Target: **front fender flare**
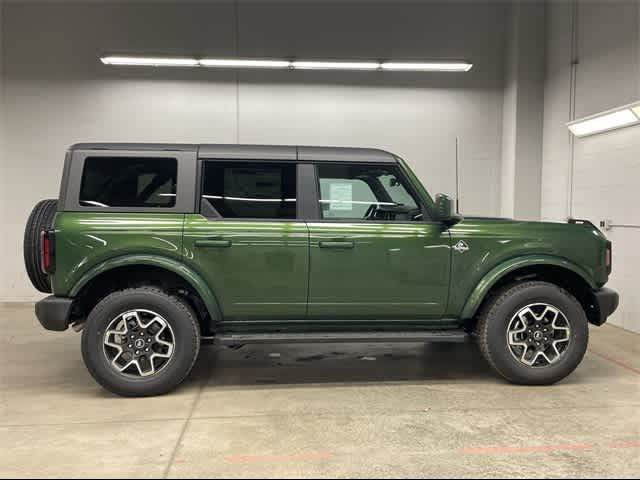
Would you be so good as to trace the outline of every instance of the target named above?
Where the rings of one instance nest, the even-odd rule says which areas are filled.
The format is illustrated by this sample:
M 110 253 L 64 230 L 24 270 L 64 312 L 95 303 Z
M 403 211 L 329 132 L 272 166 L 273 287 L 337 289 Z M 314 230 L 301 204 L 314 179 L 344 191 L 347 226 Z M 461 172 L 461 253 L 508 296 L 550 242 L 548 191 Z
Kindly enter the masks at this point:
M 69 294 L 70 298 L 77 296 L 84 286 L 97 276 L 115 268 L 136 265 L 145 265 L 158 267 L 172 272 L 181 277 L 192 286 L 202 299 L 213 322 L 218 322 L 222 320 L 222 313 L 218 302 L 214 294 L 202 277 L 179 261 L 171 258 L 153 255 L 126 255 L 107 260 L 99 264 L 88 271 L 75 283 Z
M 504 276 L 518 269 L 529 266 L 536 265 L 546 265 L 560 267 L 570 271 L 578 275 L 592 288 L 596 288 L 596 285 L 587 272 L 581 267 L 565 258 L 548 255 L 530 255 L 517 257 L 507 260 L 491 269 L 478 283 L 465 303 L 460 318 L 464 320 L 472 318 L 476 313 L 483 300 L 492 287 Z

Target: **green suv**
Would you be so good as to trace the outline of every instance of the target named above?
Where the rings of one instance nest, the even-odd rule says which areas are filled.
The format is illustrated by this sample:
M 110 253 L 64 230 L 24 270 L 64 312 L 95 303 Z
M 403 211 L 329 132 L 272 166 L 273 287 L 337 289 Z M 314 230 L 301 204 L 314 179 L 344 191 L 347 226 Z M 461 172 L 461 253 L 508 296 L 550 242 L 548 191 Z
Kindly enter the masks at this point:
M 53 294 L 35 304 L 36 316 L 47 330 L 64 331 L 70 326 L 82 333 L 82 354 L 88 370 L 104 388 L 124 396 L 158 395 L 176 388 L 191 371 L 203 340 L 234 346 L 252 343 L 383 342 L 464 341 L 474 336 L 482 353 L 496 372 L 511 382 L 522 384 L 551 384 L 570 374 L 582 360 L 588 344 L 588 324 L 602 325 L 619 304 L 617 292 L 604 288 L 611 270 L 611 243 L 588 221 L 570 220 L 568 224 L 529 222 L 497 218 L 462 217 L 452 211 L 451 200 L 442 194 L 432 198 L 402 158 L 378 149 L 280 146 L 154 144 L 76 144 L 67 151 L 59 199 L 39 202 L 27 222 L 24 248 L 26 269 L 36 289 Z

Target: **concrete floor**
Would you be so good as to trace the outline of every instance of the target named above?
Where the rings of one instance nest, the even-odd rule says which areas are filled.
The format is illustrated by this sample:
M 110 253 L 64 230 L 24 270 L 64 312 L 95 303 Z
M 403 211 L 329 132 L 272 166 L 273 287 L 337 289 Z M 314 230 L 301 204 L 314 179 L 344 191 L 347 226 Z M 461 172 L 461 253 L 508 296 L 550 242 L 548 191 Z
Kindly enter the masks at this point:
M 592 345 L 583 363 L 574 374 L 557 386 L 536 388 L 511 386 L 493 376 L 473 345 L 297 345 L 247 346 L 238 350 L 205 347 L 191 377 L 178 392 L 161 398 L 121 400 L 98 388 L 81 363 L 78 334 L 44 332 L 37 323 L 30 304 L 0 304 L 0 362 L 1 382 L 0 415 L 0 476 L 5 477 L 266 477 L 551 477 L 640 477 L 640 336 L 612 327 L 592 328 Z

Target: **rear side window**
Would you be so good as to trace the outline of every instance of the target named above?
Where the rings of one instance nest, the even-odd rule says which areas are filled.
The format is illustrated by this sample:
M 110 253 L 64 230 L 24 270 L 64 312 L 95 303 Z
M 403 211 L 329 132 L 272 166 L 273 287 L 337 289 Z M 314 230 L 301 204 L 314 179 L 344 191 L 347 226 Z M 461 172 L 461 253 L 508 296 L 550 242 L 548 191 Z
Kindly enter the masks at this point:
M 203 164 L 202 202 L 208 202 L 223 218 L 284 219 L 295 219 L 297 202 L 296 195 L 296 164 L 261 162 L 257 163 L 208 161 Z
M 89 157 L 85 159 L 80 192 L 80 205 L 88 207 L 104 207 L 170 208 L 176 205 L 177 162 L 176 158 L 106 157 Z

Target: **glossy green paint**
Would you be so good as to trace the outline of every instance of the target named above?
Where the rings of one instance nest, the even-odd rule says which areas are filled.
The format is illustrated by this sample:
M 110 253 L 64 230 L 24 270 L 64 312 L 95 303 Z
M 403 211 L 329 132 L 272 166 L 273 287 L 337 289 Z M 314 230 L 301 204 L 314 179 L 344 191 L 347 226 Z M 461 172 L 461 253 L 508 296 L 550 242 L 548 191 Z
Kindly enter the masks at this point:
M 83 276 L 98 265 L 114 258 L 135 254 L 152 255 L 170 258 L 180 261 L 182 257 L 182 234 L 184 219 L 183 214 L 65 212 L 57 214 L 55 226 L 56 237 L 56 272 L 53 278 L 53 290 L 56 295 L 67 295 Z
M 209 219 L 199 214 L 62 212 L 56 216 L 56 272 L 51 279 L 55 295 L 73 297 L 96 276 L 114 268 L 133 265 L 153 265 L 181 275 L 201 296 L 213 320 L 238 329 L 289 329 L 303 331 L 318 328 L 329 329 L 406 328 L 410 326 L 450 326 L 472 317 L 490 289 L 504 275 L 529 265 L 553 265 L 574 272 L 592 288 L 603 286 L 608 277 L 604 263 L 606 239 L 600 231 L 588 225 L 535 222 L 469 217 L 452 227 L 436 222 L 396 222 L 268 221 Z M 430 213 L 434 206 L 430 196 L 403 161 L 399 162 Z M 459 251 L 452 247 L 462 240 L 469 249 Z
M 301 319 L 306 318 L 309 268 L 309 232 L 305 222 L 269 221 L 240 221 L 216 219 L 208 219 L 199 214 L 186 215 L 184 235 L 184 265 L 202 276 L 218 297 L 225 321 L 234 322 L 245 321 Z
M 443 225 L 418 222 L 407 223 L 335 222 L 308 222 L 310 233 L 310 274 L 308 315 L 310 319 L 340 318 L 345 319 L 374 319 L 378 321 L 397 321 L 409 319 L 430 319 L 442 317 L 446 306 L 449 286 L 450 250 L 449 234 Z
M 583 269 L 569 261 L 558 257 L 543 255 L 522 255 L 508 260 L 496 266 L 489 272 L 483 276 L 464 304 L 460 318 L 464 319 L 468 319 L 473 317 L 486 295 L 497 282 L 504 276 L 519 269 L 535 265 L 540 265 L 560 267 L 572 271 L 581 277 L 583 281 L 592 288 L 596 288 L 591 280 L 585 273 Z M 452 308 L 458 312 L 458 307 L 452 304 Z
M 552 265 L 564 268 L 578 274 L 592 289 L 601 286 L 607 281 L 607 274 L 604 262 L 604 254 L 606 247 L 606 237 L 597 229 L 588 225 L 519 221 L 506 219 L 469 217 L 451 228 L 451 241 L 454 246 L 460 241 L 464 241 L 469 249 L 464 252 L 454 251 L 452 257 L 452 283 L 447 314 L 463 319 L 472 317 L 482 300 L 493 284 L 504 275 L 517 269 L 532 265 Z
M 114 268 L 133 265 L 148 265 L 160 267 L 180 275 L 198 291 L 214 320 L 220 318 L 219 309 L 215 296 L 204 279 L 188 268 L 182 261 L 183 254 L 182 237 L 185 214 L 119 213 L 87 213 L 64 212 L 58 214 L 55 221 L 56 241 L 56 271 L 52 279 L 53 292 L 57 295 L 74 297 L 95 277 Z

